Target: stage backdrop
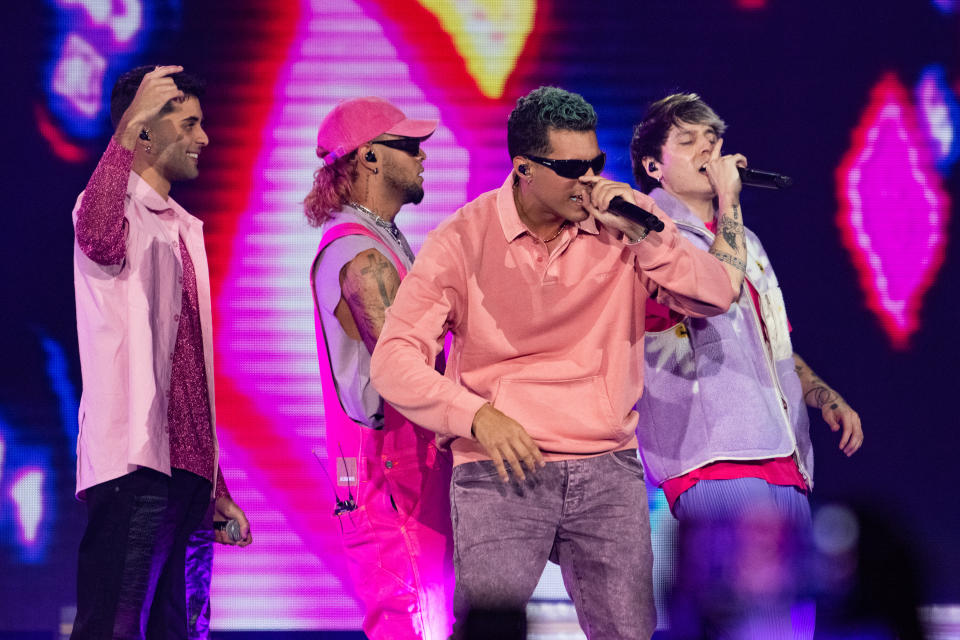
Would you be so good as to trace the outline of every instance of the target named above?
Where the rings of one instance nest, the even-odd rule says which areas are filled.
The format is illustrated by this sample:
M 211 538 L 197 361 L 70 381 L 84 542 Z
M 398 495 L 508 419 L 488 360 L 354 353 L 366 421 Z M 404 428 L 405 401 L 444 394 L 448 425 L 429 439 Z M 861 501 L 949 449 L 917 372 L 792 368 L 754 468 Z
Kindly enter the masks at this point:
M 510 169 L 504 122 L 517 97 L 544 83 L 582 93 L 599 111 L 599 141 L 609 158 L 606 177 L 632 181 L 627 147 L 632 127 L 648 102 L 674 90 L 699 91 L 729 124 L 724 150 L 745 152 L 752 165 L 793 175 L 797 185 L 788 193 L 744 192 L 744 218 L 763 240 L 780 276 L 797 351 L 862 414 L 866 439 L 864 450 L 849 461 L 837 451 L 837 438 L 813 415 L 817 465 L 816 503 L 844 500 L 878 507 L 918 549 L 927 602 L 960 602 L 960 516 L 949 488 L 957 450 L 955 290 L 960 264 L 954 241 L 960 124 L 956 3 L 951 0 L 876 3 L 757 0 L 619 2 L 615 0 L 325 0 L 303 1 L 49 0 L 6 5 L 3 31 L 4 231 L 0 236 L 3 311 L 0 337 L 0 535 L 0 630 L 53 630 L 74 604 L 75 554 L 86 516 L 73 494 L 79 376 L 72 287 L 70 211 L 109 138 L 108 92 L 119 73 L 140 63 L 178 63 L 208 79 L 209 90 L 202 103 L 211 144 L 200 159 L 201 178 L 175 187 L 174 197 L 204 220 L 214 297 L 218 422 L 225 478 L 254 525 L 256 544 L 244 550 L 218 549 L 212 594 L 217 629 L 359 629 L 360 615 L 335 549 L 334 493 L 311 450 L 325 447 L 323 401 L 319 386 L 308 271 L 319 237 L 302 216 L 302 203 L 319 162 L 314 153 L 317 123 L 340 98 L 380 94 L 414 117 L 440 119 L 437 133 L 425 144 L 425 199 L 397 219 L 416 249 L 436 223 L 474 196 L 499 185 Z M 659 586 L 670 581 L 673 523 L 660 493 L 650 488 Z M 536 595 L 545 601 L 566 598 L 557 571 L 549 570 Z

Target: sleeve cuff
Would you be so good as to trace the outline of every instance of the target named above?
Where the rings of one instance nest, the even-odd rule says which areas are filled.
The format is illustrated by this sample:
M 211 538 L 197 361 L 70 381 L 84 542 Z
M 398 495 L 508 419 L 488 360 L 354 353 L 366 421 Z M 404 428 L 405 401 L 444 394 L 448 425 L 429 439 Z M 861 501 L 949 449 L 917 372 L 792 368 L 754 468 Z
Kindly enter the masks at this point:
M 475 415 L 483 405 L 487 403 L 487 400 L 466 390 L 462 389 L 449 407 L 445 416 L 446 430 L 451 434 L 459 437 L 472 438 L 471 431 Z
M 215 499 L 218 499 L 222 497 L 232 498 L 226 485 L 222 471 L 218 465 L 217 473 L 216 486 L 214 494 Z
M 103 155 L 103 159 L 110 165 L 129 171 L 132 166 L 134 155 L 134 151 L 125 148 L 115 138 L 111 136 L 106 150 Z

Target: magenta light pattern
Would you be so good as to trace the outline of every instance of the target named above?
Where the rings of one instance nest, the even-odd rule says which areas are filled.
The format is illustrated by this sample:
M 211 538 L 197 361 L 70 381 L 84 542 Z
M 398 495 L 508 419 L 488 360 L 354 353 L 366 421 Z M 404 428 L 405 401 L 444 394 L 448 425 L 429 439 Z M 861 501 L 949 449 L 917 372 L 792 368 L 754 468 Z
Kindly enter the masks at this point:
M 302 204 L 319 161 L 315 154 L 317 126 L 324 115 L 341 99 L 366 95 L 384 96 L 412 117 L 440 119 L 441 125 L 425 146 L 425 200 L 418 206 L 404 209 L 397 221 L 415 247 L 419 247 L 428 231 L 465 201 L 470 157 L 444 123 L 444 117 L 411 79 L 410 68 L 384 33 L 384 27 L 352 0 L 325 0 L 303 4 L 300 23 L 285 66 L 272 93 L 277 98 L 263 134 L 265 142 L 256 164 L 248 208 L 239 215 L 230 262 L 215 310 L 219 378 L 225 378 L 252 402 L 263 424 L 220 424 L 221 443 L 233 493 L 255 524 L 256 543 L 249 548 L 217 550 L 211 603 L 220 629 L 269 629 L 360 628 L 360 612 L 347 581 L 341 577 L 342 561 L 322 539 L 337 531 L 317 530 L 337 526 L 331 514 L 334 499 L 310 450 L 324 447 L 325 434 L 308 272 L 321 235 L 307 225 Z M 241 447 L 230 437 L 240 429 L 256 432 L 256 446 Z M 505 159 L 498 183 L 508 169 Z
M 878 317 L 893 346 L 904 350 L 918 327 L 924 294 L 934 280 L 943 259 L 950 202 L 940 183 L 940 177 L 906 90 L 893 73 L 882 77 L 871 92 L 870 101 L 853 136 L 852 144 L 836 173 L 840 209 L 837 221 L 848 249 L 853 257 L 869 307 Z

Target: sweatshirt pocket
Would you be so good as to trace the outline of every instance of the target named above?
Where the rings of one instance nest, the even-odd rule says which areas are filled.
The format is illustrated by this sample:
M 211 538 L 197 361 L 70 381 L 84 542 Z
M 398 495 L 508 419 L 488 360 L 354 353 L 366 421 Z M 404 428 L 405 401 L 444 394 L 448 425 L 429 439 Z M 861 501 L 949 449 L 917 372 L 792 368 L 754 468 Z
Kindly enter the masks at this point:
M 617 418 L 611 404 L 604 380 L 600 375 L 581 378 L 560 380 L 507 379 L 501 380 L 493 406 L 522 425 L 543 451 L 559 453 L 596 453 L 608 450 L 631 435 L 623 429 L 624 420 Z

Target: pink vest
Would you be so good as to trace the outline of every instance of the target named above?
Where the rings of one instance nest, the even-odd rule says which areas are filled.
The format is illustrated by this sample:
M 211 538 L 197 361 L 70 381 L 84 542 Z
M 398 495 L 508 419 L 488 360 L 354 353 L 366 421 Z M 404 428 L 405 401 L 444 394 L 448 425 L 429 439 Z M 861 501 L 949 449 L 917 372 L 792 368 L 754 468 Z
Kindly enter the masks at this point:
M 334 472 L 341 499 L 345 497 L 348 488 L 355 491 L 359 480 L 368 480 L 377 475 L 376 467 L 380 467 L 385 475 L 398 510 L 405 515 L 414 515 L 409 511 L 417 509 L 421 483 L 421 475 L 436 464 L 437 452 L 434 433 L 416 425 L 405 418 L 388 403 L 384 402 L 384 429 L 376 430 L 356 422 L 348 416 L 339 401 L 339 394 L 332 374 L 327 344 L 320 315 L 315 283 L 315 269 L 311 269 L 311 288 L 314 298 L 314 312 L 324 405 L 326 436 L 326 458 L 324 462 L 329 474 Z M 361 224 L 344 223 L 333 227 L 326 232 L 320 242 L 314 264 L 326 246 L 338 238 L 350 235 L 361 235 L 374 239 L 393 261 L 401 280 L 406 277 L 406 269 L 397 255 L 372 232 Z

